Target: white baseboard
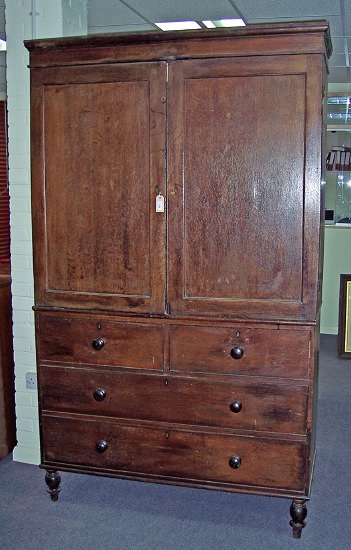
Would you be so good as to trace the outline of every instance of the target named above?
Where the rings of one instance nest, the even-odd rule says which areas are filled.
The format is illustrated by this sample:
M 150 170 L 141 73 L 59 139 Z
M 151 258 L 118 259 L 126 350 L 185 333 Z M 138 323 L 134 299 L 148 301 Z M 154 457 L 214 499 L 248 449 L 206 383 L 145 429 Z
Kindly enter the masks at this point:
M 337 335 L 338 333 L 338 327 L 321 325 L 320 328 L 320 333 L 323 334 Z
M 17 445 L 13 451 L 13 460 L 17 462 L 21 462 L 36 465 L 40 465 L 40 451 L 37 449 L 33 449 Z

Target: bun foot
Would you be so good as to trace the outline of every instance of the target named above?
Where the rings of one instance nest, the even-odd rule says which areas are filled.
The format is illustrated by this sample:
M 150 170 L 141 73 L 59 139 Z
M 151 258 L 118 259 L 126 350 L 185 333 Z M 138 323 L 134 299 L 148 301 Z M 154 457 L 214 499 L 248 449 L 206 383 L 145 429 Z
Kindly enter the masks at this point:
M 305 521 L 304 521 L 307 515 L 307 510 L 306 501 L 301 499 L 297 499 L 292 502 L 290 509 L 290 513 L 292 520 L 290 521 L 290 525 L 293 529 L 293 538 L 300 539 L 302 530 L 306 525 Z
M 61 481 L 61 477 L 59 473 L 57 471 L 53 470 L 47 470 L 45 477 L 45 481 L 48 487 L 48 491 L 50 495 L 52 501 L 54 501 L 54 502 L 58 500 L 58 495 L 60 491 L 60 487 L 59 486 Z

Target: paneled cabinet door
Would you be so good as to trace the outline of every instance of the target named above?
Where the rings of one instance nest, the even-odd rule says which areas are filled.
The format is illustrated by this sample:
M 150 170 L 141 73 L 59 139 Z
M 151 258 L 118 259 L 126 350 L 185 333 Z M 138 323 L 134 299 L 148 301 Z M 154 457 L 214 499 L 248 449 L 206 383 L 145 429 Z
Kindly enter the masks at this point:
M 33 210 L 35 239 L 36 305 L 43 305 L 140 312 L 164 312 L 165 292 L 165 213 L 155 211 L 155 200 L 158 193 L 165 193 L 166 62 L 132 63 L 37 69 L 32 70 L 32 148 Z
M 169 223 L 169 297 L 171 313 L 226 315 L 256 319 L 315 319 L 317 310 L 316 287 L 318 274 L 320 229 L 321 137 L 321 89 L 322 61 L 311 56 L 295 55 L 207 60 L 187 60 L 171 63 L 169 74 L 169 145 L 168 149 Z

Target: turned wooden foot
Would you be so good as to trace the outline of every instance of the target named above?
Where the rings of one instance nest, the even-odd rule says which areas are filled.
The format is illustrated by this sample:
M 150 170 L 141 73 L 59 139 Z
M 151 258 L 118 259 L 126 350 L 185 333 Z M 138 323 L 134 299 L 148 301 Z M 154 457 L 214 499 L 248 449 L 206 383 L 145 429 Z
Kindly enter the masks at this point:
M 293 529 L 293 537 L 297 539 L 301 539 L 301 533 L 306 524 L 304 521 L 307 515 L 307 510 L 306 501 L 302 499 L 295 499 L 292 503 L 290 509 L 290 513 L 292 520 L 290 521 L 290 525 Z
M 59 473 L 57 471 L 53 470 L 47 470 L 45 477 L 45 481 L 48 487 L 48 491 L 50 495 L 52 501 L 57 501 L 58 499 L 58 495 L 60 491 L 60 487 L 59 486 L 61 481 L 61 477 Z

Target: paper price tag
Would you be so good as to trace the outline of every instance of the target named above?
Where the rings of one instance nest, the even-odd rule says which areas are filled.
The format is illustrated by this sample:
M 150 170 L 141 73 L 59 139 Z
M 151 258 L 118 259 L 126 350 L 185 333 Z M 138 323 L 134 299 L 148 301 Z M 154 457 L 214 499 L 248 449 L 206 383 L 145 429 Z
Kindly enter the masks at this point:
M 160 193 L 156 196 L 156 212 L 164 212 L 165 202 L 164 196 Z

